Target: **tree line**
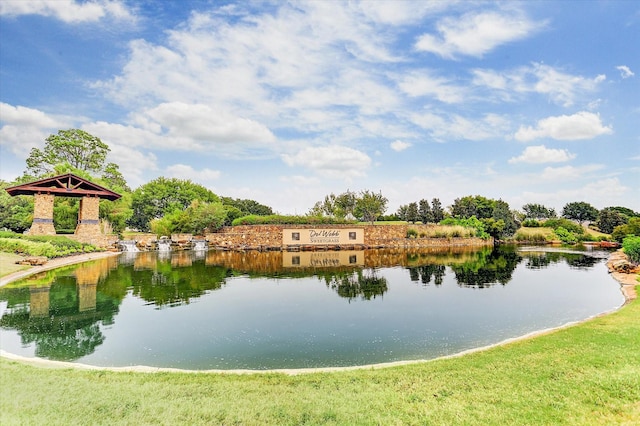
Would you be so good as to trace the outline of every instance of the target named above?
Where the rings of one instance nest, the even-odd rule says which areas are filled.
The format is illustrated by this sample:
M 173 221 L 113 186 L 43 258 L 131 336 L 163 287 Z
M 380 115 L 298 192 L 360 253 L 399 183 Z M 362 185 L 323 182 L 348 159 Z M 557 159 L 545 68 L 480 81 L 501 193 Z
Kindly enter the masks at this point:
M 211 232 L 246 217 L 274 217 L 274 212 L 270 207 L 253 200 L 220 196 L 203 186 L 184 179 L 160 177 L 132 190 L 121 173 L 117 164 L 105 162 L 111 149 L 97 137 L 78 129 L 68 129 L 48 137 L 42 150 L 33 147 L 26 161 L 26 168 L 22 176 L 11 182 L 0 181 L 2 188 L 70 172 L 121 194 L 118 201 L 100 201 L 100 217 L 113 232 L 120 233 L 127 229 L 166 235 L 173 233 L 200 233 Z M 546 221 L 559 218 L 554 209 L 535 203 L 525 204 L 521 211 L 511 210 L 507 202 L 474 195 L 457 198 L 452 205 L 445 209 L 438 198 L 421 199 L 399 207 L 397 212 L 385 216 L 389 200 L 380 193 L 368 190 L 357 192 L 348 190 L 337 195 L 331 193 L 313 205 L 305 216 L 313 223 L 313 218 L 327 218 L 339 221 L 362 221 L 369 222 L 394 220 L 415 223 L 453 223 L 475 219 L 473 223 L 493 238 L 504 239 L 513 235 L 520 226 L 539 226 Z M 582 226 L 588 223 L 596 225 L 601 232 L 622 238 L 626 235 L 640 235 L 640 214 L 626 207 L 607 207 L 599 211 L 587 202 L 567 202 L 559 217 L 576 222 Z M 22 233 L 30 227 L 33 215 L 33 198 L 25 196 L 10 197 L 6 191 L 0 191 L 0 228 Z M 54 226 L 60 233 L 72 232 L 76 225 L 79 203 L 77 198 L 56 197 L 54 203 Z M 286 221 L 286 217 L 278 216 L 277 220 Z M 297 217 L 296 224 L 305 219 Z

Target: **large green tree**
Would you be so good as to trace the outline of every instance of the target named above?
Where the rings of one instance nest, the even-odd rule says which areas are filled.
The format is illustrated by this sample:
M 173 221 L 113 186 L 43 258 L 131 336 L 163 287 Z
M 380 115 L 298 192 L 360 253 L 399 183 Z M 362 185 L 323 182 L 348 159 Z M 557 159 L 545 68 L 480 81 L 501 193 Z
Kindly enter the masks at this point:
M 228 208 L 235 208 L 239 210 L 243 215 L 251 215 L 268 216 L 274 214 L 272 208 L 268 206 L 262 204 L 254 200 L 246 199 L 236 199 L 229 197 L 221 197 L 222 204 L 230 210 L 232 210 Z
M 519 226 L 515 218 L 514 214 L 510 209 L 508 204 L 502 200 L 495 200 L 480 196 L 467 196 L 457 199 L 451 207 L 451 213 L 455 218 L 464 219 L 475 217 L 484 223 L 487 232 L 496 239 L 501 239 L 513 235 Z
M 374 221 L 386 211 L 387 207 L 388 199 L 381 194 L 383 193 L 375 193 L 368 190 L 360 192 L 360 195 L 357 199 L 354 213 L 357 217 L 361 217 L 365 221 L 373 223 Z
M 0 230 L 6 229 L 16 232 L 21 233 L 30 228 L 33 217 L 33 197 L 27 196 L 11 196 L 3 189 L 20 184 L 17 182 L 7 182 L 0 179 Z
M 523 206 L 523 210 L 525 214 L 525 218 L 530 219 L 537 219 L 535 220 L 554 218 L 556 217 L 556 213 L 553 208 L 549 208 L 541 204 L 532 203 L 528 203 Z
M 600 231 L 604 233 L 611 234 L 616 227 L 627 223 L 629 219 L 627 216 L 612 208 L 605 208 L 600 211 L 598 215 L 597 225 Z
M 101 173 L 105 168 L 106 157 L 111 148 L 97 137 L 78 129 L 59 130 L 54 136 L 53 134 L 46 138 L 44 149 L 32 148 L 29 156 L 26 160 L 27 168 L 26 174 L 38 177 L 46 175 L 53 172 L 57 164 L 66 163 L 77 169 L 94 173 Z
M 187 209 L 195 199 L 207 203 L 217 203 L 221 200 L 216 194 L 201 185 L 185 180 L 174 178 L 159 177 L 136 189 L 132 195 L 131 205 L 133 213 L 127 224 L 134 228 L 143 231 L 150 231 L 150 221 L 161 217 L 172 212 Z
M 586 202 L 571 202 L 564 205 L 562 213 L 562 217 L 576 221 L 582 225 L 588 221 L 595 221 L 598 217 L 598 210 L 590 204 Z

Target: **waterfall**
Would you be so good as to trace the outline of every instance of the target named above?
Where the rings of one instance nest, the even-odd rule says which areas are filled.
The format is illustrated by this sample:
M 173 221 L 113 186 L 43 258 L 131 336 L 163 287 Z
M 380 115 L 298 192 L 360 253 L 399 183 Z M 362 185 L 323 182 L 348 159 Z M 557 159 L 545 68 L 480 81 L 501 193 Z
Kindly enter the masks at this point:
M 158 251 L 161 251 L 166 252 L 171 251 L 171 247 L 172 241 L 167 237 L 161 237 L 157 242 Z
M 195 251 L 201 251 L 208 250 L 208 245 L 206 240 L 192 240 L 192 249 Z
M 135 240 L 122 240 L 118 241 L 118 247 L 124 252 L 138 252 L 140 251 L 137 246 Z

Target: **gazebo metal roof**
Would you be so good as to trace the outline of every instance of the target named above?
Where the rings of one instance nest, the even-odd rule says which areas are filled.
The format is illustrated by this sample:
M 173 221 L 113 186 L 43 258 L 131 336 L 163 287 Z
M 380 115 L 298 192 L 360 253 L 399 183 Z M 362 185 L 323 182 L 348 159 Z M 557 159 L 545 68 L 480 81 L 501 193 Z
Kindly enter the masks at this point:
M 107 199 L 113 201 L 119 199 L 121 195 L 73 174 L 70 173 L 40 180 L 4 189 L 12 196 L 19 195 L 32 195 L 40 193 L 51 194 L 58 196 L 75 197 L 95 196 L 103 199 Z

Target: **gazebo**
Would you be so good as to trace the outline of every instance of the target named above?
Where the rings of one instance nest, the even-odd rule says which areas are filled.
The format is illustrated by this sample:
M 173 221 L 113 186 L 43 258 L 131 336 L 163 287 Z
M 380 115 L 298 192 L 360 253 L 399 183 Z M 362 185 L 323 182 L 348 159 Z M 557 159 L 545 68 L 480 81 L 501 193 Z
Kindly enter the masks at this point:
M 78 240 L 90 241 L 101 237 L 99 222 L 99 202 L 101 198 L 113 201 L 119 199 L 121 195 L 73 174 L 69 173 L 11 187 L 5 189 L 10 196 L 23 195 L 34 195 L 34 215 L 32 224 L 29 231 L 30 235 L 55 235 L 53 216 L 54 196 L 59 196 L 81 198 L 77 226 L 74 234 Z

